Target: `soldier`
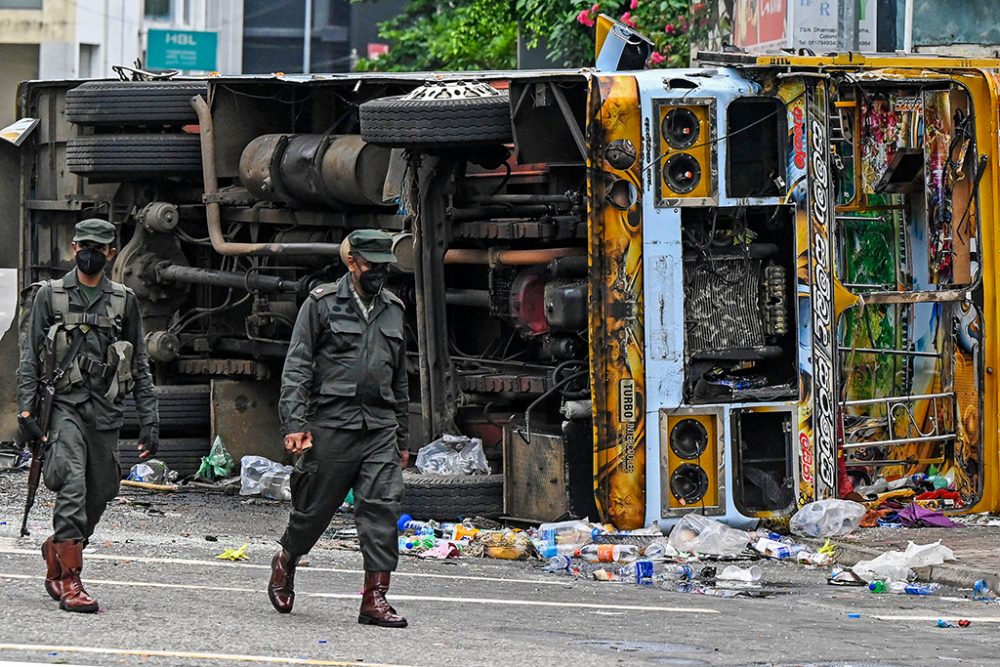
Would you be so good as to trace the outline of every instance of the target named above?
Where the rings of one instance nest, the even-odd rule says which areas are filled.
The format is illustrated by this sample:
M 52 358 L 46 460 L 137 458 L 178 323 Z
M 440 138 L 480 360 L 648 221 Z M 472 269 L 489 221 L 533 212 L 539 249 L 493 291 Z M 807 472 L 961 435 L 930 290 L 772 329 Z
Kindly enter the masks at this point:
M 408 463 L 408 392 L 403 331 L 405 310 L 401 301 L 383 287 L 390 263 L 395 262 L 390 235 L 372 229 L 352 231 L 341 250 L 349 272 L 337 282 L 314 288 L 303 305 L 295 323 L 283 372 L 279 408 L 286 450 L 299 456 L 291 478 L 292 510 L 281 544 L 283 548 L 274 556 L 268 592 L 272 604 L 281 614 L 291 612 L 294 601 L 294 573 L 300 557 L 309 552 L 326 528 L 350 489 L 354 489 L 356 521 L 365 568 L 364 591 L 358 623 L 389 627 L 404 627 L 408 624 L 384 599 L 398 561 L 397 523 L 403 491 L 402 468 Z
M 105 277 L 104 267 L 115 255 L 115 225 L 101 219 L 88 219 L 76 224 L 72 247 L 76 267 L 61 279 L 45 281 L 38 286 L 22 329 L 20 366 L 18 371 L 19 441 L 28 443 L 47 439 L 51 444 L 43 471 L 45 485 L 57 494 L 53 517 L 54 534 L 44 541 L 41 551 L 47 567 L 45 589 L 64 611 L 97 612 L 98 604 L 84 589 L 80 579 L 83 551 L 107 505 L 118 493 L 121 474 L 117 442 L 124 412 L 123 399 L 130 392 L 134 395 L 141 426 L 138 444 L 142 459 L 155 455 L 158 447 L 158 415 L 154 387 L 147 359 L 137 299 L 132 290 Z M 34 413 L 45 360 L 51 354 L 52 366 L 64 372 L 55 373 L 55 395 L 48 424 L 39 423 Z

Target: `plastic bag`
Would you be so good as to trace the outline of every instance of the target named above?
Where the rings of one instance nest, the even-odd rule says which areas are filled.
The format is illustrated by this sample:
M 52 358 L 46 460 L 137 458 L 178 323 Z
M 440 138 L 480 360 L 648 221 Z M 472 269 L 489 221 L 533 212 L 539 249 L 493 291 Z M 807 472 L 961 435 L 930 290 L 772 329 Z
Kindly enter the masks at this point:
M 856 574 L 867 581 L 880 580 L 905 581 L 910 580 L 914 577 L 913 569 L 939 565 L 947 561 L 955 560 L 953 551 L 939 542 L 919 546 L 910 541 L 905 552 L 895 551 L 889 551 L 871 560 L 858 562 L 850 569 Z
M 482 474 L 487 475 L 491 473 L 480 439 L 446 434 L 439 439 L 422 447 L 418 453 L 415 465 L 421 474 L 464 475 Z
M 668 545 L 681 552 L 690 552 L 720 556 L 735 556 L 742 553 L 750 541 L 749 534 L 745 531 L 734 529 L 716 520 L 696 514 L 685 514 L 669 534 Z
M 156 484 L 160 484 L 177 481 L 178 477 L 178 473 L 172 470 L 162 461 L 158 459 L 151 459 L 147 461 L 138 463 L 131 467 L 127 480 Z
M 829 537 L 845 535 L 856 529 L 867 511 L 864 505 L 851 501 L 835 499 L 825 499 L 806 504 L 790 519 L 790 529 L 794 534 L 812 537 Z
M 225 448 L 220 436 L 216 436 L 211 448 L 208 456 L 202 458 L 200 466 L 196 474 L 196 478 L 210 482 L 225 478 L 231 476 L 235 467 L 235 463 L 232 457 Z
M 270 460 L 265 457 L 248 455 L 241 458 L 240 489 L 240 495 L 252 495 L 261 494 L 267 497 L 282 500 L 290 499 L 290 475 L 292 471 L 292 466 L 285 466 Z

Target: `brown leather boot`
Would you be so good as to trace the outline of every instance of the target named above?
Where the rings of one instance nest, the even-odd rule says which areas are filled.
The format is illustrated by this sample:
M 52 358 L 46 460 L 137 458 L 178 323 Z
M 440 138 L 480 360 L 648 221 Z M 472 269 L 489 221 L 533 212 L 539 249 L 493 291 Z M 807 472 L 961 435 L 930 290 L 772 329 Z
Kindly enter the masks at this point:
M 47 567 L 45 583 L 45 590 L 52 599 L 56 601 L 60 601 L 62 593 L 61 576 L 62 578 L 62 570 L 54 550 L 52 537 L 50 536 L 41 544 L 41 552 Z
M 53 542 L 52 546 L 62 571 L 61 578 L 61 584 L 62 594 L 60 600 L 60 608 L 66 611 L 85 613 L 93 613 L 98 611 L 99 607 L 98 602 L 89 596 L 84 588 L 80 578 L 83 564 L 83 543 L 74 541 L 64 541 L 62 542 Z
M 282 549 L 272 559 L 272 572 L 268 587 L 268 595 L 273 606 L 279 613 L 291 613 L 295 598 L 294 587 L 294 577 L 299 558 L 291 556 L 286 550 Z
M 362 624 L 384 627 L 399 628 L 407 627 L 407 620 L 395 613 L 384 597 L 389 588 L 390 573 L 385 571 L 366 571 L 363 597 L 358 622 Z

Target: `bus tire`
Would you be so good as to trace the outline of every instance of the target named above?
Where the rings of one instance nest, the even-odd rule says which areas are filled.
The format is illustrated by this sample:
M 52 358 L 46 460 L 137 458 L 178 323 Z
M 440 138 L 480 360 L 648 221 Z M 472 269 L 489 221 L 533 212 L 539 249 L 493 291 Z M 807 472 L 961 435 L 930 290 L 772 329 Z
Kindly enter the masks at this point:
M 403 512 L 418 520 L 454 521 L 477 516 L 492 518 L 500 516 L 503 511 L 503 475 L 423 475 L 406 471 L 404 477 L 405 494 L 402 505 Z
M 208 384 L 197 384 L 193 385 L 163 385 L 154 387 L 157 399 L 160 433 L 161 437 L 184 436 L 202 436 L 207 438 L 210 432 L 210 388 Z M 136 410 L 134 399 L 131 395 L 125 398 L 125 411 L 121 431 L 124 437 L 136 437 L 140 431 L 139 417 Z
M 503 94 L 489 97 L 446 99 L 405 99 L 400 96 L 382 98 L 363 103 L 360 107 L 361 138 L 368 143 L 399 148 L 456 148 L 510 143 L 512 134 L 508 94 Z
M 206 94 L 208 87 L 202 82 L 188 81 L 135 82 L 119 81 L 86 82 L 66 93 L 66 114 L 69 121 L 82 126 L 111 126 L 132 127 L 182 125 L 199 122 L 190 101 L 193 96 Z
M 81 136 L 68 140 L 66 148 L 66 164 L 71 173 L 94 178 L 110 179 L 117 177 L 165 176 L 174 175 L 200 174 L 202 169 L 200 136 L 192 134 L 108 134 Z

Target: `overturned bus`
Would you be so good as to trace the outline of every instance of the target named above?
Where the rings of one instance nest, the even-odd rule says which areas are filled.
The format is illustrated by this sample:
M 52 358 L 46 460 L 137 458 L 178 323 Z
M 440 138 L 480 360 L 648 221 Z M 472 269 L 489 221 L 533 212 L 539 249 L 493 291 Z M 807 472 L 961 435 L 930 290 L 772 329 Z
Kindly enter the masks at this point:
M 676 70 L 361 74 L 124 81 L 36 81 L 21 85 L 18 111 L 40 123 L 17 150 L 4 150 L 2 169 L 20 176 L 7 201 L 6 238 L 19 245 L 19 284 L 60 276 L 68 269 L 72 225 L 84 217 L 107 217 L 121 235 L 113 275 L 137 293 L 161 399 L 163 452 L 177 468 L 191 467 L 217 434 L 231 451 L 281 457 L 276 385 L 295 313 L 310 288 L 341 275 L 340 242 L 353 228 L 379 228 L 394 234 L 399 264 L 388 285 L 406 303 L 413 451 L 447 433 L 480 437 L 495 475 L 459 479 L 406 475 L 409 512 L 440 518 L 481 514 L 536 520 L 588 515 L 626 530 L 696 512 L 740 524 L 763 518 L 781 522 L 807 501 L 847 494 L 853 486 L 931 472 L 945 477 L 955 492 L 937 505 L 947 511 L 998 510 L 995 222 L 997 218 L 998 62 L 923 56 L 701 54 L 699 68 Z M 316 391 L 352 392 L 342 383 Z

